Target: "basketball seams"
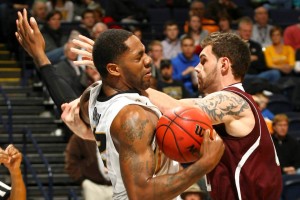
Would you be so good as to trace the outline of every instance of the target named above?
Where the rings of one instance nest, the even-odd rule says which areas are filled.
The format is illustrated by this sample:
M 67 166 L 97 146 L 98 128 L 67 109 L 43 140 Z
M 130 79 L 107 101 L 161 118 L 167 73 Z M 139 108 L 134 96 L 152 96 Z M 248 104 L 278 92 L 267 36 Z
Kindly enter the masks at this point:
M 189 133 L 189 131 L 188 131 L 182 127 L 179 123 L 175 122 L 175 120 L 177 117 L 180 118 L 179 116 L 175 117 L 176 118 L 172 119 L 167 116 L 161 116 L 167 118 L 169 120 L 169 124 L 167 125 L 162 125 L 158 127 L 165 126 L 166 126 L 169 128 L 165 130 L 172 129 L 169 127 L 173 124 L 174 124 L 179 128 L 182 130 L 188 135 L 196 142 L 200 145 L 202 144 L 198 141 L 197 140 L 194 136 Z M 197 122 L 199 121 L 189 120 L 191 122 Z M 206 125 L 209 127 L 207 124 Z M 204 122 L 203 124 L 205 124 Z
M 172 120 L 170 117 L 166 116 L 161 116 L 168 120 L 168 125 L 164 124 L 157 127 L 156 131 L 160 128 L 165 127 L 165 131 L 164 131 L 161 143 L 162 151 L 164 151 L 164 146 L 165 142 L 164 142 L 167 132 L 168 134 L 169 130 L 171 135 L 172 133 L 174 141 L 176 146 L 176 148 L 178 152 L 182 158 L 183 160 L 188 161 L 186 157 L 182 152 L 179 144 L 173 129 L 172 130 L 171 124 L 176 125 L 176 127 L 181 129 L 183 131 L 188 135 L 190 136 L 190 140 L 191 139 L 195 142 L 200 146 L 201 144 L 195 137 L 195 136 L 191 134 L 185 129 L 181 126 L 180 127 L 179 123 L 175 122 L 175 119 L 178 118 L 183 119 L 179 116 L 175 114 L 177 113 L 174 112 L 175 116 Z M 189 120 L 187 121 L 194 122 L 198 122 L 200 121 L 194 120 Z M 206 123 L 202 123 L 208 126 L 209 127 Z
M 164 144 L 165 144 L 164 142 L 166 134 L 169 133 L 172 135 L 176 146 L 176 148 L 178 152 L 185 161 L 187 161 L 184 155 L 181 150 L 177 140 L 176 138 L 176 134 L 175 134 L 173 129 L 169 126 L 167 126 L 169 127 L 165 130 L 162 141 L 162 151 L 164 151 Z M 172 124 L 172 123 L 173 122 L 169 123 Z M 161 127 L 163 127 L 162 125 Z
M 202 143 L 203 137 L 202 138 L 203 131 L 208 129 L 212 130 L 212 125 L 209 118 L 199 109 L 195 107 L 178 107 L 177 109 L 171 110 L 163 114 L 159 120 L 157 124 L 156 131 L 157 143 L 161 148 L 162 152 L 164 152 L 169 157 L 182 163 L 186 163 L 191 162 L 198 158 L 196 152 L 200 151 L 200 147 Z M 203 129 L 200 131 L 197 129 L 199 128 Z
M 198 112 L 199 112 L 200 117 L 202 113 L 200 113 L 198 108 L 195 108 L 193 107 L 185 110 L 182 110 L 182 112 L 176 113 L 176 110 L 173 111 L 174 115 L 179 118 L 185 121 L 188 121 L 200 123 L 206 125 L 207 127 L 211 127 L 212 128 L 210 124 L 208 124 L 205 122 L 199 120 L 189 119 L 184 118 L 179 115 L 184 114 L 184 112 L 187 112 L 194 109 L 195 110 Z M 176 119 L 175 117 L 174 120 Z

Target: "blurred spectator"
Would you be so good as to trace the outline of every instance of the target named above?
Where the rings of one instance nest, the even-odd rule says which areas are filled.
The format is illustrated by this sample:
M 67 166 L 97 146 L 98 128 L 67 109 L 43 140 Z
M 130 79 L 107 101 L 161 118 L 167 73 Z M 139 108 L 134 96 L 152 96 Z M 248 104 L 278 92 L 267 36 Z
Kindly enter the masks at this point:
M 167 59 L 171 59 L 177 56 L 181 51 L 179 35 L 179 28 L 177 23 L 173 21 L 166 21 L 164 27 L 164 35 L 167 37 L 160 43 L 162 43 L 163 49 L 163 57 Z
M 270 35 L 270 31 L 273 26 L 269 24 L 268 25 L 269 19 L 269 17 L 267 9 L 261 6 L 261 7 L 256 8 L 254 12 L 254 18 L 255 22 L 253 26 L 252 35 L 251 39 L 259 43 L 263 48 L 272 44 Z
M 4 151 L 1 147 L 0 150 L 0 164 L 3 164 L 8 170 L 10 174 L 11 187 L 0 181 L 0 199 L 3 200 L 26 200 L 26 190 L 22 175 L 21 169 L 20 167 L 22 159 L 22 155 L 11 143 Z
M 200 0 L 193 0 L 190 5 L 189 12 L 189 16 L 196 15 L 197 15 L 200 17 L 202 25 L 203 30 L 207 30 L 210 33 L 218 31 L 219 29 L 217 24 L 216 21 L 213 20 L 205 17 L 206 13 L 205 4 Z M 184 28 L 185 32 L 188 32 L 188 23 L 186 23 Z
M 132 0 L 109 0 L 107 3 L 106 11 L 106 15 L 111 17 L 118 22 L 128 23 L 132 23 L 147 22 L 149 19 L 148 15 L 147 10 L 136 3 L 136 1 Z
M 274 117 L 274 115 L 267 107 L 268 102 L 269 104 L 269 98 L 267 94 L 271 93 L 268 91 L 263 91 L 258 93 L 257 93 L 253 95 L 252 96 L 254 100 L 257 104 L 259 109 L 260 109 L 263 116 L 266 122 L 268 129 L 271 134 L 273 133 L 272 125 L 272 121 Z
M 249 68 L 245 78 L 261 78 L 266 79 L 273 83 L 275 83 L 279 80 L 280 76 L 280 72 L 277 70 L 270 70 L 266 67 L 264 54 L 262 50 L 262 48 L 260 44 L 250 39 L 251 37 L 253 24 L 252 20 L 248 17 L 244 17 L 240 19 L 238 26 L 238 31 L 237 31 L 241 38 L 246 42 L 249 47 L 249 48 L 251 55 L 251 60 Z
M 55 10 L 48 13 L 48 14 L 46 18 L 46 23 L 41 30 L 41 32 L 45 40 L 46 45 L 45 47 L 45 51 L 48 57 L 52 64 L 56 64 L 58 62 L 63 58 L 64 54 L 64 45 L 67 41 L 69 36 L 69 34 L 64 33 L 61 27 L 61 20 L 62 16 L 60 12 Z
M 183 84 L 182 81 L 176 80 L 175 81 L 172 77 L 173 72 L 173 68 L 170 60 L 166 59 L 162 59 L 164 60 L 161 60 L 160 69 L 161 79 L 158 80 L 157 85 L 157 90 L 161 91 L 176 99 L 188 98 L 191 97 L 191 96 Z
M 148 54 L 152 59 L 151 68 L 152 66 L 152 75 L 156 80 L 160 80 L 161 78 L 160 69 L 160 65 L 161 61 L 163 58 L 163 48 L 161 42 L 158 40 L 153 40 L 149 43 L 148 48 Z
M 87 77 L 83 69 L 79 66 L 74 65 L 73 61 L 77 61 L 77 54 L 73 53 L 70 48 L 75 48 L 76 46 L 71 40 L 64 45 L 64 51 L 65 59 L 64 59 L 55 65 L 54 66 L 56 69 L 56 73 L 60 76 L 72 87 L 74 91 L 77 96 L 80 96 L 84 90 L 88 87 L 88 84 Z
M 74 13 L 74 5 L 72 1 L 68 0 L 49 0 L 45 3 L 47 4 L 48 12 L 50 12 L 54 10 L 57 10 L 61 12 L 62 16 L 62 21 L 69 22 L 73 21 Z
M 236 31 L 231 28 L 231 20 L 229 16 L 225 15 L 221 16 L 220 15 L 218 26 L 219 24 L 219 28 L 220 32 L 229 33 L 235 33 Z
M 99 22 L 103 22 L 104 17 L 105 19 L 104 10 L 103 9 L 97 8 L 98 9 L 93 9 L 94 13 L 94 15 L 96 23 Z
M 300 36 L 299 38 L 300 32 L 300 23 L 296 23 L 298 24 L 291 25 L 285 28 L 284 33 L 284 44 L 292 46 L 294 49 L 295 50 L 299 49 L 300 47 Z M 299 15 L 299 19 L 300 21 L 300 17 Z
M 163 48 L 161 42 L 158 40 L 153 40 L 149 43 L 148 48 L 148 55 L 152 58 L 152 62 L 154 66 L 158 69 L 160 69 L 160 65 L 161 61 L 163 58 Z
M 100 17 L 101 19 L 104 15 L 104 11 L 105 12 L 103 8 L 99 2 L 99 1 L 96 2 L 92 0 L 76 0 L 78 1 L 73 0 L 74 4 L 74 20 L 78 21 L 82 20 L 82 13 L 86 10 L 91 10 L 95 11 L 95 15 L 97 15 L 97 21 Z M 99 22 L 103 20 L 100 20 L 96 22 Z
M 2 32 L 4 37 L 3 41 L 5 42 L 7 47 L 11 54 L 11 59 L 18 59 L 20 58 L 19 51 L 19 44 L 15 36 L 16 28 L 15 24 L 16 24 L 17 15 L 17 11 L 20 11 L 24 9 L 24 8 L 27 9 L 31 7 L 33 3 L 33 0 L 7 0 L 5 1 L 1 1 L 0 5 L 2 6 L 0 17 L 2 17 L 0 26 L 4 27 L 3 28 Z
M 95 24 L 96 23 L 95 18 L 94 11 L 92 10 L 85 10 L 82 14 L 82 18 L 79 27 L 75 28 L 76 30 L 80 32 L 80 34 L 85 36 L 89 38 L 93 38 L 93 34 L 92 31 Z
M 299 144 L 297 140 L 288 134 L 289 122 L 289 121 L 288 117 L 284 114 L 276 114 L 273 120 L 273 129 L 274 133 L 273 133 L 272 137 L 282 170 L 283 174 L 295 174 L 299 168 L 300 166 L 300 156 Z
M 181 196 L 182 200 L 204 200 L 206 195 L 205 196 L 205 192 L 201 191 L 200 187 L 195 183 L 196 184 L 194 184 L 184 191 L 180 196 Z
M 146 49 L 148 45 L 146 41 L 144 40 L 143 35 L 142 29 L 136 26 L 134 27 L 132 27 L 131 31 L 134 35 L 140 39 L 142 43 L 145 47 Z M 147 52 L 147 49 L 146 50 Z
M 186 36 L 181 39 L 181 43 L 180 41 L 182 53 L 180 53 L 174 58 L 171 61 L 173 68 L 173 79 L 176 80 L 182 81 L 185 87 L 189 92 L 192 96 L 196 96 L 198 94 L 198 90 L 197 88 L 198 82 L 196 78 L 195 80 L 195 75 L 196 73 L 194 69 L 196 65 L 200 62 L 199 56 L 194 53 L 195 50 L 194 41 L 190 36 Z
M 38 23 L 44 23 L 46 22 L 46 18 L 48 13 L 46 2 L 43 0 L 35 0 L 34 4 L 33 4 L 31 12 L 33 18 L 34 17 Z
M 268 68 L 276 69 L 280 70 L 283 74 L 290 74 L 293 69 L 294 69 L 295 65 L 295 52 L 291 46 L 283 44 L 282 39 L 282 34 L 283 32 L 281 28 L 282 27 L 276 26 L 271 29 L 270 34 L 272 42 L 272 45 L 266 47 L 265 52 L 264 51 L 267 64 Z
M 102 173 L 106 173 L 99 170 L 97 152 L 97 145 L 95 141 L 85 140 L 73 134 L 70 139 L 67 145 L 65 152 L 65 170 L 73 180 L 81 184 L 84 199 L 89 200 L 111 200 L 113 192 L 112 191 L 112 187 L 110 181 L 108 181 Z
M 217 22 L 219 22 L 220 18 L 220 16 L 227 15 L 233 20 L 233 23 L 235 23 L 242 15 L 240 11 L 240 8 L 231 0 L 213 0 L 208 2 L 207 9 L 206 13 L 208 18 L 212 19 Z
M 194 39 L 195 43 L 195 52 L 198 56 L 199 55 L 202 49 L 200 44 L 203 39 L 207 36 L 208 36 L 209 32 L 205 30 L 203 30 L 201 20 L 199 16 L 197 15 L 190 15 L 188 23 L 189 24 L 189 28 L 187 33 L 181 36 L 181 38 L 186 37 L 184 36 L 188 35 Z
M 101 22 L 98 22 L 93 26 L 92 31 L 92 37 L 94 40 L 103 32 L 108 29 L 107 25 Z

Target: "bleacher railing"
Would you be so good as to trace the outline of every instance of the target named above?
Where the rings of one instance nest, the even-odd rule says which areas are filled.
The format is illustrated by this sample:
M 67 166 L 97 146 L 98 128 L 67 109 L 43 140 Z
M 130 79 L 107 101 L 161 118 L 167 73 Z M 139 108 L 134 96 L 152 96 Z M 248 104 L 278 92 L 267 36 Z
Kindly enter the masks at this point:
M 12 122 L 13 124 L 12 115 L 13 112 L 12 109 L 11 101 L 10 101 L 2 87 L 0 85 L 0 92 L 3 97 L 3 101 L 4 100 L 7 107 L 7 115 L 8 117 L 6 122 L 4 121 L 2 116 L 0 112 L 0 123 L 3 123 L 3 126 L 7 133 L 8 133 L 8 137 L 9 139 L 8 143 L 12 144 L 13 142 L 13 137 Z
M 37 184 L 39 189 L 46 200 L 52 200 L 53 198 L 53 175 L 51 167 L 48 162 L 48 161 L 44 155 L 36 140 L 33 136 L 31 130 L 27 129 L 23 129 L 23 160 L 25 161 L 24 170 L 24 180 L 26 187 L 28 184 L 28 169 L 32 175 L 33 179 L 35 180 Z M 32 165 L 27 156 L 27 151 L 28 139 L 31 141 L 34 146 L 35 149 L 39 155 L 39 156 L 43 162 L 47 170 L 48 174 L 48 188 L 47 192 L 44 187 L 35 170 L 32 166 Z
M 68 200 L 78 200 L 78 198 L 73 188 L 72 187 L 69 191 Z

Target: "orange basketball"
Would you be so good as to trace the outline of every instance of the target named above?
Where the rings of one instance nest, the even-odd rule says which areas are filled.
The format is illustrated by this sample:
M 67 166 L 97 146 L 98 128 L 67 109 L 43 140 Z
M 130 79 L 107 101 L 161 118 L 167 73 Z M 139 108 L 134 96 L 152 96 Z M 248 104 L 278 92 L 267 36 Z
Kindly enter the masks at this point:
M 212 125 L 211 121 L 206 114 L 199 109 L 195 107 L 185 107 L 181 106 L 183 107 L 178 107 L 165 113 L 159 120 L 157 124 L 156 131 L 156 136 L 157 142 L 160 148 L 165 155 L 172 159 L 177 161 L 181 163 L 188 163 L 196 161 L 200 156 L 200 147 L 203 140 L 203 135 L 206 129 L 210 129 L 210 133 L 212 133 Z

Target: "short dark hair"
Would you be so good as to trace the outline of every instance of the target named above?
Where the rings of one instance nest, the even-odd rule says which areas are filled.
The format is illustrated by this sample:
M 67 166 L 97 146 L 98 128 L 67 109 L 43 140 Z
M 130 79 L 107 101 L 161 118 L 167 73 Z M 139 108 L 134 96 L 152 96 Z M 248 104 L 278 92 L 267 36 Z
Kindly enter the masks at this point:
M 180 45 L 182 46 L 184 41 L 187 40 L 192 40 L 194 44 L 195 42 L 195 41 L 192 37 L 191 35 L 187 34 L 183 36 L 180 40 Z
M 128 47 L 125 43 L 125 42 L 129 37 L 133 35 L 133 33 L 122 29 L 109 29 L 105 31 L 96 39 L 93 49 L 93 60 L 95 65 L 103 80 L 107 77 L 108 72 L 106 68 L 107 64 L 110 63 L 114 63 L 118 62 L 119 57 L 125 53 L 128 49 Z
M 177 26 L 178 30 L 179 28 L 178 22 L 177 24 L 176 22 L 172 20 L 169 20 L 165 22 L 164 26 L 164 30 L 168 29 L 167 28 L 167 27 L 172 26 Z
M 85 9 L 82 13 L 81 15 L 82 19 L 84 19 L 86 14 L 90 13 L 94 15 L 95 14 L 94 10 L 89 9 Z
M 212 33 L 202 41 L 202 45 L 200 46 L 204 49 L 207 46 L 212 46 L 212 51 L 215 56 L 216 56 L 218 60 L 220 57 L 227 57 L 230 61 L 232 65 L 232 71 L 235 78 L 239 78 L 243 79 L 247 71 L 250 64 L 250 51 L 247 45 L 240 37 L 233 33 L 225 33 L 215 32 L 213 33 Z
M 160 70 L 161 70 L 165 68 L 170 68 L 168 67 L 172 66 L 171 61 L 170 59 L 162 59 L 160 63 Z
M 49 22 L 52 17 L 57 14 L 60 15 L 60 19 L 62 19 L 62 13 L 61 12 L 57 10 L 52 10 L 54 11 L 49 12 L 46 17 L 46 21 Z
M 279 31 L 281 36 L 283 35 L 283 29 L 279 26 L 273 26 L 270 30 L 270 37 L 272 37 L 273 33 L 277 31 Z

